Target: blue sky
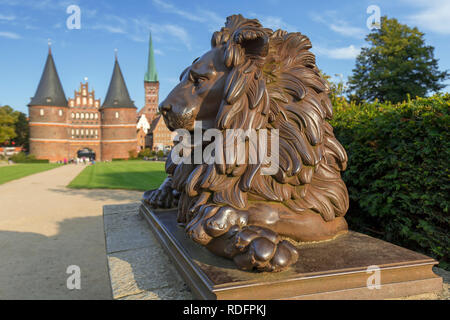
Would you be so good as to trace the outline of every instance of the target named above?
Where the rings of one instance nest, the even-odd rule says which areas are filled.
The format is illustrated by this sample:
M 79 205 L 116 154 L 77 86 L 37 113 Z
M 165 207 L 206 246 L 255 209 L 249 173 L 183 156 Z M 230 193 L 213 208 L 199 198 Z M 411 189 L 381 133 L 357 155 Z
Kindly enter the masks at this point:
M 66 96 L 71 98 L 85 76 L 102 101 L 106 94 L 113 67 L 114 49 L 118 49 L 119 62 L 132 98 L 140 109 L 144 102 L 143 78 L 146 70 L 149 31 L 152 32 L 157 69 L 160 81 L 160 102 L 177 82 L 180 72 L 196 58 L 209 49 L 211 35 L 213 31 L 220 29 L 228 15 L 240 13 L 249 18 L 258 18 L 265 27 L 303 32 L 311 39 L 319 68 L 331 75 L 342 74 L 344 78 L 350 75 L 360 48 L 365 45 L 364 37 L 369 31 L 365 23 L 369 16 L 366 12 L 368 5 L 378 5 L 382 15 L 398 18 L 400 22 L 419 27 L 425 34 L 426 43 L 435 47 L 435 55 L 439 60 L 439 69 L 450 69 L 450 0 L 350 1 L 301 1 L 261 0 L 257 1 L 233 0 L 222 1 L 132 0 L 127 1 L 85 0 L 0 0 L 0 105 L 7 104 L 23 112 L 27 112 L 27 104 L 35 93 L 47 55 L 47 41 L 51 38 L 53 54 Z M 81 29 L 67 29 L 66 21 L 70 14 L 66 13 L 67 7 L 74 4 L 81 8 Z M 450 85 L 445 90 L 450 91 Z

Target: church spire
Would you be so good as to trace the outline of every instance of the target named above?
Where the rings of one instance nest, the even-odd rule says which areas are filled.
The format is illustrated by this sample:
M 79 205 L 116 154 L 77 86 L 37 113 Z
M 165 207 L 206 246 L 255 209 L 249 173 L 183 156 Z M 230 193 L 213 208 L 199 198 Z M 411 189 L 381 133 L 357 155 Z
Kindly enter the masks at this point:
M 103 104 L 101 108 L 111 108 L 115 107 L 130 108 L 136 108 L 133 101 L 130 98 L 129 93 L 127 88 L 118 62 L 117 56 L 116 54 L 113 72 L 107 94 Z
M 58 75 L 54 61 L 52 55 L 50 43 L 49 44 L 49 49 L 47 58 L 46 62 L 38 87 L 34 96 L 28 106 L 67 106 L 68 104 L 67 100 Z
M 148 63 L 147 71 L 145 74 L 144 81 L 149 82 L 158 82 L 158 76 L 154 59 L 154 53 L 151 34 L 150 32 L 149 43 Z

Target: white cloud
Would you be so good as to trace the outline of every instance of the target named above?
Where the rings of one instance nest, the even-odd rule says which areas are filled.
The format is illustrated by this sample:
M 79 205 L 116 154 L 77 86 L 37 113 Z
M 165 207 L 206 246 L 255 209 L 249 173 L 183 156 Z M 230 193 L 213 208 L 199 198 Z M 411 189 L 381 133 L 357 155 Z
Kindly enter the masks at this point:
M 159 33 L 166 33 L 176 38 L 187 47 L 188 51 L 192 49 L 190 38 L 186 30 L 176 25 L 171 24 L 167 24 L 165 25 L 158 25 L 157 28 L 152 28 L 152 32 Z
M 93 26 L 92 29 L 99 30 L 103 30 L 111 33 L 120 34 L 125 34 L 127 33 L 124 28 L 118 26 L 114 26 L 105 24 L 97 24 Z
M 334 24 L 330 24 L 329 27 L 332 30 L 342 35 L 357 38 L 363 38 L 365 33 L 365 30 L 361 28 L 357 27 L 353 27 L 341 22 L 342 23 Z
M 188 20 L 205 24 L 208 26 L 208 30 L 213 31 L 218 30 L 224 23 L 226 19 L 220 16 L 214 12 L 203 8 L 193 8 L 189 11 L 185 11 L 166 1 L 158 0 L 153 0 L 154 5 L 159 9 L 166 12 L 177 15 Z
M 360 39 L 364 38 L 367 30 L 363 28 L 359 27 L 352 26 L 346 21 L 341 18 L 339 18 L 339 14 L 335 11 L 328 11 L 322 14 L 310 13 L 310 16 L 313 21 L 321 23 L 327 26 L 331 30 L 344 36 Z
M 8 32 L 0 31 L 0 37 L 2 37 L 12 39 L 20 39 L 21 37 L 21 36 L 17 34 L 12 32 Z
M 165 1 L 157 0 L 153 0 L 153 3 L 158 7 L 166 11 L 180 16 L 192 21 L 201 22 L 205 22 L 205 18 L 203 17 L 198 16 L 186 11 L 178 9 L 178 8 L 171 4 Z
M 256 13 L 251 13 L 251 16 L 255 16 L 260 22 L 263 26 L 274 30 L 281 29 L 290 32 L 294 32 L 299 31 L 298 28 L 287 23 L 281 18 L 276 16 L 268 16 L 260 15 Z
M 76 4 L 80 1 L 76 0 L 38 0 L 40 1 L 32 0 L 0 0 L 0 5 L 13 6 L 18 6 L 25 7 L 33 9 L 46 10 L 52 9 L 53 10 L 59 10 L 68 6 L 72 4 Z
M 432 0 L 424 1 L 420 0 L 411 1 L 411 4 L 420 8 L 420 11 L 407 17 L 408 24 L 416 25 L 420 28 L 434 32 L 442 34 L 450 35 L 450 2 L 447 0 Z
M 201 17 L 207 21 L 211 22 L 215 24 L 224 25 L 226 18 L 220 16 L 214 12 L 209 10 L 203 9 L 199 9 L 197 10 Z
M 350 45 L 346 47 L 334 48 L 326 48 L 318 46 L 313 47 L 312 51 L 320 55 L 326 56 L 333 59 L 352 59 L 356 58 L 358 54 L 359 54 L 361 49 L 357 48 L 353 45 Z
M 16 19 L 16 17 L 12 15 L 6 15 L 0 14 L 0 20 L 5 21 L 12 21 Z

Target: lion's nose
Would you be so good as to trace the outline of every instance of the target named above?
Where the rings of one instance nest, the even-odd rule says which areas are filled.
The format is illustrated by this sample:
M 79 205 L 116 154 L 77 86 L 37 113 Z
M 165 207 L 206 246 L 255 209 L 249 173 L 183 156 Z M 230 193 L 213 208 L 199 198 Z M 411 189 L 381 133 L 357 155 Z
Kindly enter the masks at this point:
M 173 105 L 167 104 L 160 104 L 158 108 L 159 108 L 159 110 L 162 115 L 166 115 L 170 110 L 171 112 L 172 106 Z

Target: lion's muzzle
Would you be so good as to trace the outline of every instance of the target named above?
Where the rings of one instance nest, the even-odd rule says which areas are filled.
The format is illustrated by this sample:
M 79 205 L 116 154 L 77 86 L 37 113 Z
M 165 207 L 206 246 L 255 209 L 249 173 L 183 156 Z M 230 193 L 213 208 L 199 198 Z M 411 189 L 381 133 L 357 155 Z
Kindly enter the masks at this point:
M 169 130 L 173 131 L 177 129 L 181 129 L 181 128 L 190 130 L 193 123 L 194 122 L 192 109 L 175 107 L 171 104 L 162 102 L 158 107 L 159 111 L 163 117 L 166 124 Z

